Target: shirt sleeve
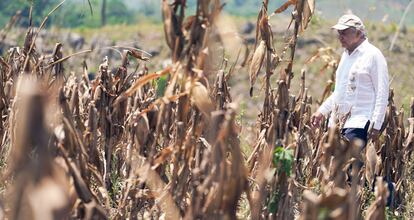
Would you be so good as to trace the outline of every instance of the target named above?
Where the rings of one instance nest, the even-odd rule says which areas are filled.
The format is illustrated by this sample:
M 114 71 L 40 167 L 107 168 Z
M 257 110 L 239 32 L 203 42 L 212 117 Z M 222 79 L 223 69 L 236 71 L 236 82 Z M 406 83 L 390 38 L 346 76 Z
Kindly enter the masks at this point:
M 374 124 L 373 129 L 380 130 L 385 117 L 386 109 L 388 103 L 389 89 L 389 80 L 387 64 L 385 59 L 383 55 L 379 52 L 379 54 L 374 55 L 372 65 L 373 63 L 372 69 L 371 76 L 374 88 L 376 100 L 373 115 L 371 120 Z
M 332 111 L 334 98 L 334 93 L 332 93 L 322 104 L 319 108 L 318 111 L 324 115 L 326 118 L 331 111 Z
M 330 114 L 334 107 L 336 94 L 338 93 L 338 91 L 337 89 L 339 88 L 338 81 L 338 72 L 336 72 L 335 75 L 335 85 L 334 90 L 331 94 L 322 104 L 318 109 L 318 111 L 324 115 L 326 117 Z M 338 65 L 337 70 L 341 67 L 344 59 L 343 58 L 346 52 L 344 51 L 341 56 L 341 58 Z

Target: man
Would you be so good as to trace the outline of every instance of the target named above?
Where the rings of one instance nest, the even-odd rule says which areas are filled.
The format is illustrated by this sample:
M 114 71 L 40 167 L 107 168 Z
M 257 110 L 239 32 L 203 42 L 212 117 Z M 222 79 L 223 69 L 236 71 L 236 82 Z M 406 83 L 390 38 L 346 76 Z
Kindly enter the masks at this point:
M 359 139 L 363 141 L 363 148 L 366 146 L 368 138 L 368 128 L 372 125 L 371 138 L 375 140 L 379 137 L 381 127 L 383 123 L 388 102 L 389 90 L 389 83 L 387 65 L 385 58 L 378 48 L 369 43 L 366 34 L 364 25 L 360 18 L 351 14 L 347 14 L 342 16 L 332 28 L 338 30 L 338 38 L 340 42 L 345 49 L 342 55 L 336 71 L 335 90 L 322 104 L 317 111 L 311 116 L 311 122 L 313 126 L 319 126 L 321 121 L 330 114 L 329 126 L 335 123 L 339 123 L 342 129 L 341 132 L 350 142 Z M 387 206 L 390 205 L 393 199 L 394 183 L 388 181 L 388 188 L 391 194 L 387 199 Z
M 366 34 L 364 25 L 360 18 L 352 14 L 342 15 L 337 24 L 331 28 L 338 30 L 338 38 L 340 42 L 345 49 L 342 56 L 336 72 L 335 90 L 322 104 L 317 111 L 311 118 L 311 122 L 313 126 L 319 126 L 321 121 L 330 114 L 330 120 L 328 126 L 338 122 L 342 125 L 342 133 L 348 140 L 352 141 L 357 138 L 362 140 L 365 146 L 367 142 L 368 136 L 367 132 L 370 125 L 373 127 L 370 138 L 374 139 L 378 138 L 380 129 L 384 120 L 388 100 L 389 90 L 389 85 L 387 65 L 385 58 L 378 48 L 369 43 Z

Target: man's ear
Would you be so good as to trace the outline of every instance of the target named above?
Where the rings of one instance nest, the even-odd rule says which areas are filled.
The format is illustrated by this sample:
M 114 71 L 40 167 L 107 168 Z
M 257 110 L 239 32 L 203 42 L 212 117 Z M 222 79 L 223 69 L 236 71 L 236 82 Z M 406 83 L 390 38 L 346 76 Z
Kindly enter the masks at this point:
M 360 30 L 356 30 L 357 34 L 358 37 L 362 37 L 363 36 L 363 32 Z

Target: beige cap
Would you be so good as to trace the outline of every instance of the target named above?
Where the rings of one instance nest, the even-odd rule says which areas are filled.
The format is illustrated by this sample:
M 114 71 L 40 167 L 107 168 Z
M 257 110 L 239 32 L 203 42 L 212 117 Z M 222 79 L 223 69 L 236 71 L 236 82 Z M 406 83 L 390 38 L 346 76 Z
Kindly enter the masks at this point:
M 364 30 L 365 28 L 363 23 L 361 19 L 355 15 L 351 14 L 346 14 L 339 18 L 339 19 L 336 25 L 332 26 L 333 29 L 340 30 L 344 30 L 348 28 L 353 27 L 359 30 Z

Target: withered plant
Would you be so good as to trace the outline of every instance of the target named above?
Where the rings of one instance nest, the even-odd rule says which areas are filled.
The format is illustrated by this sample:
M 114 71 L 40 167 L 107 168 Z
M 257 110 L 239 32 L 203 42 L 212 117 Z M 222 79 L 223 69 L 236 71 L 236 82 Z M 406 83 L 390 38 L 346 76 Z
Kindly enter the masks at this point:
M 256 23 L 256 44 L 242 62 L 237 59 L 233 63 L 223 58 L 226 37 L 221 30 L 220 17 L 225 3 L 219 0 L 198 0 L 195 15 L 187 15 L 186 0 L 161 0 L 161 6 L 166 44 L 170 50 L 172 64 L 160 70 L 149 70 L 146 64 L 153 61 L 147 52 L 131 47 L 119 47 L 122 58 L 119 64 L 115 64 L 107 57 L 103 57 L 94 79 L 89 79 L 87 62 L 83 61 L 83 73 L 73 73 L 65 68 L 65 60 L 90 52 L 83 51 L 64 57 L 63 43 L 57 43 L 52 54 L 40 54 L 36 49 L 35 39 L 43 25 L 38 29 L 29 27 L 22 47 L 10 48 L 0 60 L 0 153 L 2 164 L 0 212 L 9 219 L 236 219 L 240 209 L 248 209 L 250 219 L 385 219 L 386 199 L 392 194 L 390 209 L 404 211 L 414 199 L 407 193 L 413 192 L 412 161 L 414 122 L 414 100 L 408 120 L 409 128 L 404 126 L 404 112 L 396 107 L 391 93 L 381 139 L 370 141 L 363 152 L 359 151 L 361 143 L 347 141 L 340 135 L 340 123 L 328 129 L 326 121 L 320 128 L 311 128 L 310 121 L 312 110 L 328 96 L 334 84 L 337 59 L 330 48 L 320 48 L 307 62 L 308 66 L 321 57 L 324 63 L 323 69 L 332 68 L 332 74 L 321 99 L 315 99 L 309 93 L 306 82 L 307 72 L 304 68 L 299 74 L 293 72 L 298 37 L 306 37 L 306 30 L 315 8 L 315 0 L 289 0 L 269 16 L 269 0 L 263 1 Z M 246 94 L 264 93 L 263 106 L 257 119 L 256 139 L 251 154 L 246 156 L 240 146 L 241 124 L 236 121 L 239 106 L 231 97 L 229 79 L 236 70 L 249 73 L 250 89 L 246 87 Z M 274 34 L 270 20 L 277 19 L 277 13 L 292 9 L 292 25 L 282 51 L 276 51 Z M 300 85 L 298 95 L 290 93 L 294 75 L 299 75 Z M 264 77 L 264 90 L 255 89 L 258 77 Z M 393 184 L 395 190 L 389 193 L 387 184 Z M 18 19 L 18 14 L 10 22 L 10 26 Z M 278 78 L 277 83 L 272 84 L 271 77 Z M 247 207 L 241 206 L 243 200 L 247 200 Z M 7 33 L 8 27 L 0 35 Z M 247 68 L 240 69 L 245 63 Z

